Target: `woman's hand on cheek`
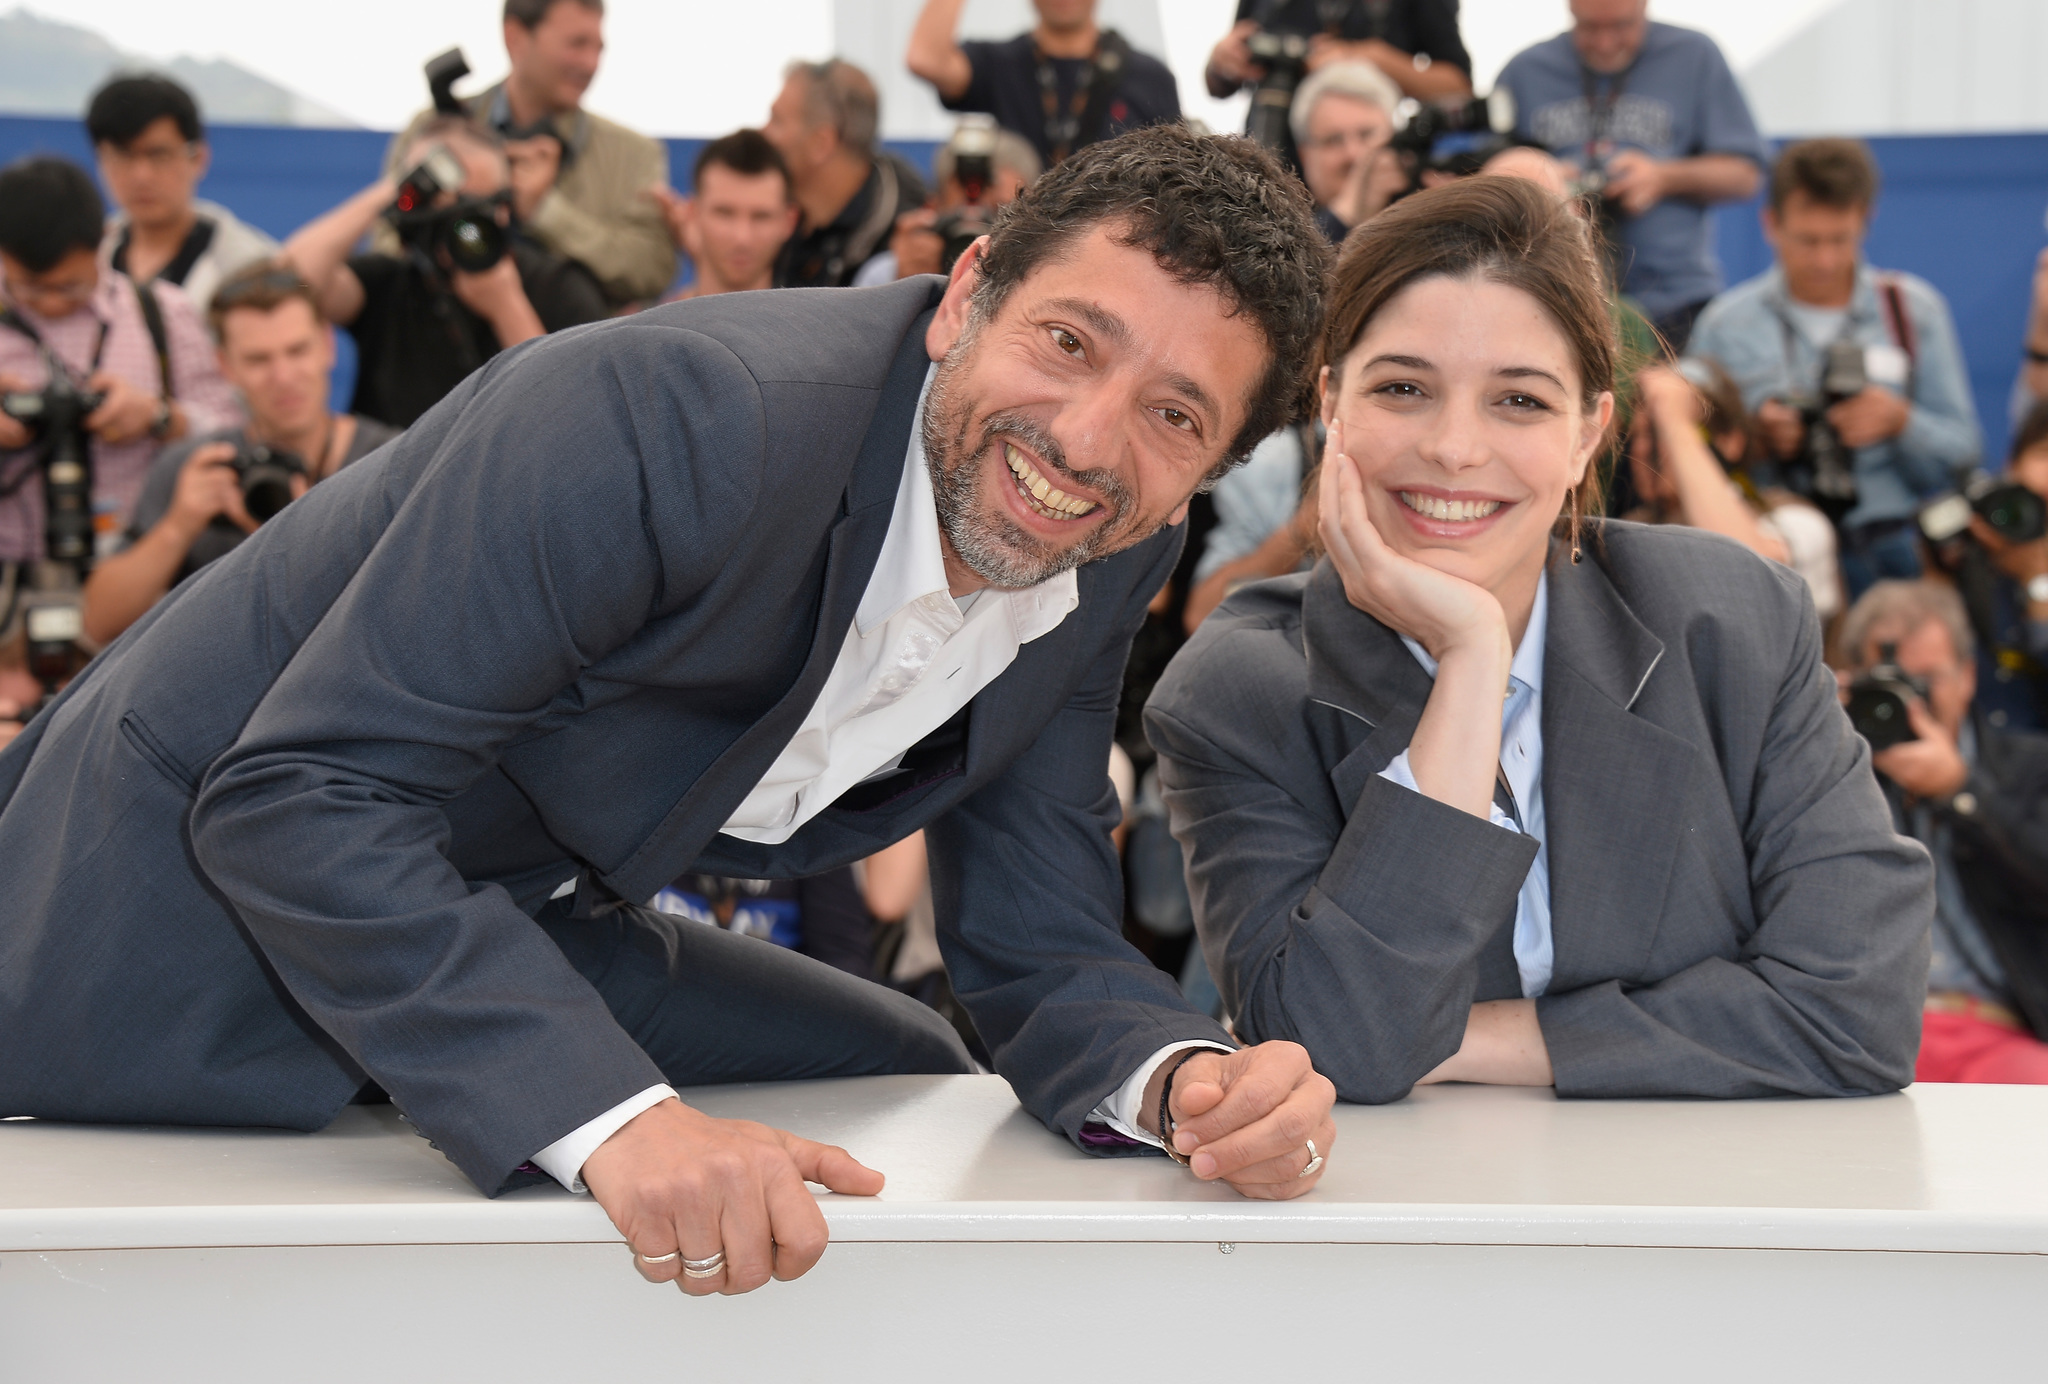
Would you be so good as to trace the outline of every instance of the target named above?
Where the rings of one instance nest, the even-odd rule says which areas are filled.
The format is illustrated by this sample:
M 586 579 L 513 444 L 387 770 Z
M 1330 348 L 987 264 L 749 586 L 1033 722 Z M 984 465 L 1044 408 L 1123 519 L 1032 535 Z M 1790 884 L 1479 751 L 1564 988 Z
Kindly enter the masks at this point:
M 1370 519 L 1362 473 L 1345 450 L 1342 420 L 1332 419 L 1319 489 L 1319 527 L 1323 543 L 1353 605 L 1398 632 L 1416 639 L 1439 662 L 1460 649 L 1481 648 L 1492 654 L 1510 648 L 1506 619 L 1498 599 L 1482 587 L 1393 551 Z

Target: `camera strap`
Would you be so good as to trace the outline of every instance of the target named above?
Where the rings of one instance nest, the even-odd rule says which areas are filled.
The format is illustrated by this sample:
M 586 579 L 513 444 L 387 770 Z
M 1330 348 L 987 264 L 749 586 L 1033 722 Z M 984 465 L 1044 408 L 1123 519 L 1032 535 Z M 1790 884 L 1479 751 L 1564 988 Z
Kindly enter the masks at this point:
M 135 290 L 143 319 L 154 349 L 159 367 L 162 397 L 167 401 L 175 397 L 167 328 L 160 304 L 150 284 L 126 275 Z M 104 349 L 105 329 L 103 324 L 100 349 Z M 99 364 L 96 352 L 95 367 Z
M 1063 161 L 1069 154 L 1102 138 L 1111 102 L 1120 82 L 1131 50 L 1126 40 L 1114 30 L 1103 30 L 1083 72 L 1077 79 L 1065 111 L 1060 110 L 1057 68 L 1034 40 L 1033 49 L 1044 117 L 1044 133 L 1052 165 Z
M 1583 93 L 1587 108 L 1587 135 L 1584 149 L 1585 167 L 1588 172 L 1599 168 L 1605 159 L 1601 147 L 1609 142 L 1616 108 L 1625 90 L 1635 62 L 1615 74 L 1598 74 L 1581 60 L 1580 65 Z M 1610 75 L 1609 85 L 1604 97 L 1598 96 L 1598 83 L 1602 75 Z

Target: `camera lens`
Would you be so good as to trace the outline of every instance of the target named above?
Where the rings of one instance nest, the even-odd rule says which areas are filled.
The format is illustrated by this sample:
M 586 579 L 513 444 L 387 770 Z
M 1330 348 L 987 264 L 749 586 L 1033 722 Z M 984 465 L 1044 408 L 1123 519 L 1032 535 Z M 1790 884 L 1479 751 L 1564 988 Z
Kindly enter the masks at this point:
M 443 223 L 441 242 L 455 268 L 466 273 L 482 273 L 495 266 L 507 251 L 507 236 L 495 220 L 475 215 L 463 214 L 451 217 Z

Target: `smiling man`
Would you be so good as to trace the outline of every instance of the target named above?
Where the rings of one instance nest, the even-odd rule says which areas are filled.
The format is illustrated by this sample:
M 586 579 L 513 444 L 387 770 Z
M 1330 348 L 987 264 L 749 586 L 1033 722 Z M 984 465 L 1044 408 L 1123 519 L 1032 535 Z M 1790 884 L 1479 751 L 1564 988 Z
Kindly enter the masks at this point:
M 1089 1151 L 1131 1151 L 1167 1132 L 1194 1175 L 1274 1199 L 1312 1187 L 1330 1141 L 1331 1087 L 1288 1042 L 1240 1050 L 1124 941 L 1107 762 L 1127 646 L 1177 556 L 1189 498 L 1300 407 L 1323 310 L 1326 253 L 1302 189 L 1248 143 L 1160 127 L 1090 148 L 1033 187 L 952 273 L 868 291 L 719 294 L 533 343 L 496 358 L 388 447 L 319 486 L 159 605 L 0 756 L 0 1050 L 0 1115 L 320 1127 L 349 1101 L 386 1094 L 486 1192 L 542 1174 L 589 1187 L 631 1244 L 641 1273 L 697 1293 L 743 1291 L 804 1272 L 824 1248 L 824 1224 L 803 1179 L 870 1194 L 883 1180 L 844 1152 L 683 1106 L 673 1085 L 968 1068 L 952 1030 L 915 1002 L 791 953 L 638 906 L 686 871 L 758 878 L 812 875 L 926 829 L 942 939 L 956 989 L 1026 1107 Z

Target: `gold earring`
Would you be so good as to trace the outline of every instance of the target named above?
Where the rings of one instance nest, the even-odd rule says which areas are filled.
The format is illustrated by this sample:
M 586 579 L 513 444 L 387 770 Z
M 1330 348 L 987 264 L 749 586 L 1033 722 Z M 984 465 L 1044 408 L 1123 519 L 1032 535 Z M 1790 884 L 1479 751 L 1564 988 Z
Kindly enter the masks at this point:
M 1581 535 L 1581 496 L 1578 487 L 1573 488 L 1571 503 L 1571 543 L 1570 560 L 1573 565 L 1579 565 L 1582 560 Z

